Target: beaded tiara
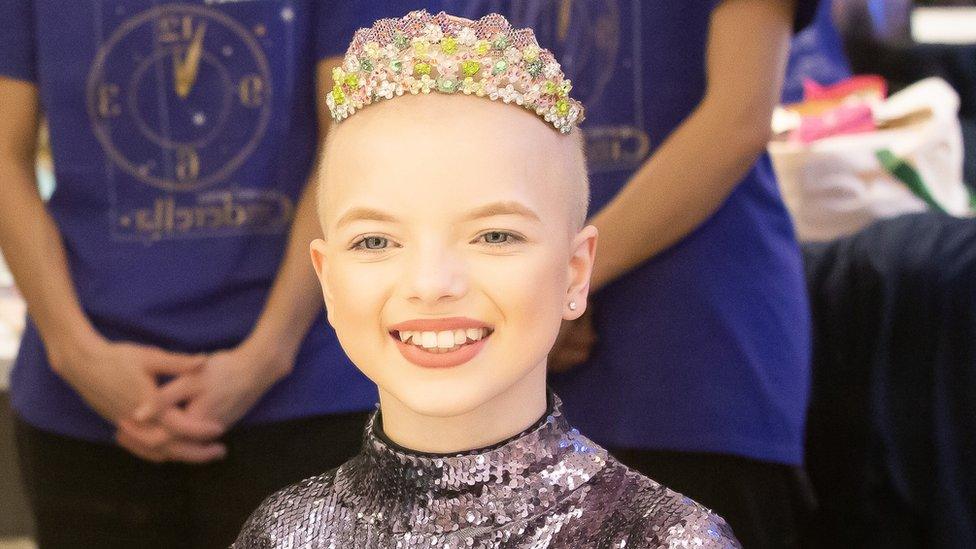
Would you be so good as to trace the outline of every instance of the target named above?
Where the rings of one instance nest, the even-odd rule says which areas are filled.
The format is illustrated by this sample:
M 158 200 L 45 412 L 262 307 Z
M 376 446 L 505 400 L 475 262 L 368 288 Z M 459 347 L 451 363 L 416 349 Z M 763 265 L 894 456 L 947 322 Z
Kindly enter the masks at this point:
M 584 109 L 578 101 L 568 97 L 573 85 L 565 77 L 558 62 L 550 51 L 540 47 L 531 29 L 513 29 L 506 18 L 498 14 L 490 14 L 477 21 L 462 19 L 441 12 L 434 16 L 423 9 L 397 19 L 380 19 L 371 28 L 358 29 L 347 51 L 343 65 L 333 70 L 334 86 L 326 99 L 334 120 L 338 123 L 368 105 L 408 93 L 416 95 L 432 92 L 471 95 L 518 105 L 535 113 L 562 133 L 569 133 L 584 117 Z

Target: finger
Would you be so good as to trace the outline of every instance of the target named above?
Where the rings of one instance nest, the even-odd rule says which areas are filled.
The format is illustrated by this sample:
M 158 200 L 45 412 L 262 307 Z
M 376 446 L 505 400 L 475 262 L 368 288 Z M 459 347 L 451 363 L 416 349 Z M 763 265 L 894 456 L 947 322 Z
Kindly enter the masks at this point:
M 583 349 L 579 350 L 575 350 L 567 352 L 567 356 L 565 358 L 566 362 L 570 363 L 571 366 L 576 366 L 581 364 L 585 362 L 589 359 L 591 353 L 589 349 Z
M 139 422 L 145 422 L 151 419 L 155 419 L 167 409 L 178 405 L 190 399 L 199 393 L 200 386 L 199 382 L 195 377 L 181 376 L 167 383 L 161 387 L 144 403 L 136 409 L 133 415 L 134 419 Z
M 592 322 L 585 322 L 579 327 L 579 331 L 584 334 L 596 336 L 596 330 Z
M 580 338 L 583 333 L 583 328 L 575 324 L 571 329 L 566 331 L 566 341 L 573 341 Z
M 584 356 L 584 360 L 588 357 L 592 350 L 593 346 L 593 342 L 580 340 L 571 345 L 567 346 L 562 351 L 574 356 Z
M 552 372 L 561 373 L 569 370 L 573 366 L 564 359 L 564 353 L 560 353 L 550 357 L 547 367 L 548 370 Z
M 166 461 L 165 455 L 158 451 L 142 446 L 125 431 L 118 431 L 115 437 L 116 441 L 121 447 L 140 458 L 155 463 L 162 463 Z
M 203 354 L 192 355 L 177 353 L 173 353 L 157 349 L 153 349 L 150 353 L 143 365 L 148 372 L 158 375 L 162 375 L 175 376 L 188 373 L 192 373 L 200 368 L 206 363 L 207 355 Z
M 214 420 L 204 419 L 177 408 L 169 408 L 160 416 L 160 424 L 175 436 L 182 438 L 199 441 L 210 441 L 219 437 L 224 433 L 225 429 L 222 424 Z
M 572 331 L 566 323 L 560 329 L 557 335 L 554 346 L 557 346 L 563 342 L 570 335 Z
M 571 369 L 571 366 L 561 362 L 555 361 L 550 361 L 547 367 L 548 371 L 555 373 L 563 373 Z
M 154 424 L 142 424 L 127 420 L 123 420 L 119 422 L 119 434 L 125 434 L 127 440 L 133 441 L 140 446 L 150 450 L 158 452 L 168 443 L 174 438 L 166 429 Z
M 567 371 L 584 362 L 588 357 L 588 352 L 579 352 L 571 350 L 563 350 L 558 355 L 554 361 L 554 363 L 558 369 L 554 370 L 555 371 L 562 372 Z
M 166 454 L 170 460 L 176 460 L 191 463 L 205 463 L 226 457 L 226 448 L 224 444 L 216 442 L 206 443 L 202 443 L 187 441 L 176 441 L 169 444 L 166 450 Z
M 578 356 L 582 354 L 588 354 L 591 347 L 586 341 L 575 340 L 571 342 L 567 342 L 567 344 L 557 350 L 553 354 L 557 356 L 562 360 L 566 360 L 572 357 Z
M 596 334 L 584 331 L 579 331 L 573 339 L 573 340 L 567 343 L 563 348 L 577 350 L 583 349 L 587 350 L 593 347 L 597 340 Z
M 181 461 L 191 463 L 202 463 L 222 458 L 226 455 L 226 447 L 220 443 L 203 443 L 181 440 L 170 440 L 162 448 L 156 449 L 144 445 L 131 430 L 120 430 L 116 436 L 117 442 L 124 448 L 141 458 L 157 463 L 162 463 L 168 461 Z
M 550 352 L 554 354 L 560 352 L 564 349 L 572 347 L 575 343 L 577 338 L 575 330 L 569 330 L 554 344 L 553 348 Z

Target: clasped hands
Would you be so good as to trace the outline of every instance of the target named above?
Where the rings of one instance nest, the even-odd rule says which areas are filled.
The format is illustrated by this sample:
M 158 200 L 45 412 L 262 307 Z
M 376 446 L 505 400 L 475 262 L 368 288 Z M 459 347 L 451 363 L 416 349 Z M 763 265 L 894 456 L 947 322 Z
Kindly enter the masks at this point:
M 76 353 L 68 362 L 57 370 L 99 414 L 117 427 L 115 438 L 118 444 L 136 456 L 157 463 L 172 461 L 192 463 L 204 463 L 223 458 L 227 450 L 221 436 L 244 415 L 278 379 L 290 371 L 294 359 L 274 357 L 274 353 L 246 341 L 236 348 L 204 355 L 190 355 L 171 352 L 159 348 L 132 343 L 102 341 L 91 349 Z

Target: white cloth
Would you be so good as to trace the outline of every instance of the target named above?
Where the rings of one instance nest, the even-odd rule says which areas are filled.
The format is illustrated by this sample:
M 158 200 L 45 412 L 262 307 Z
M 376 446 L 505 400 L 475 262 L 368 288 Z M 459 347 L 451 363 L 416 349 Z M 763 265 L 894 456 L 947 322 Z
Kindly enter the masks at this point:
M 935 200 L 947 213 L 960 217 L 970 215 L 969 194 L 963 182 L 963 145 L 958 113 L 960 103 L 958 94 L 942 79 L 930 78 L 919 82 L 892 96 L 884 103 L 875 108 L 875 118 L 881 120 L 897 120 L 916 114 L 907 125 L 865 133 L 829 137 L 808 144 L 780 141 L 770 142 L 769 151 L 785 203 L 790 211 L 800 241 L 825 241 L 856 232 L 874 220 L 925 210 L 929 207 L 901 181 L 882 166 L 876 155 L 878 151 L 887 150 L 906 162 L 917 172 Z

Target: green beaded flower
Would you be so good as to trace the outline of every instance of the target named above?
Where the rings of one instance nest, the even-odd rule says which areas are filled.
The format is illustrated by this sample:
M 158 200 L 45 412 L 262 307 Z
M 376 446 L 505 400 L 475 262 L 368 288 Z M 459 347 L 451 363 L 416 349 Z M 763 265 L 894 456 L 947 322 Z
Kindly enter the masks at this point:
M 439 78 L 437 81 L 437 90 L 446 93 L 454 93 L 457 89 L 457 83 L 455 80 L 446 78 Z
M 496 35 L 491 44 L 494 49 L 502 51 L 506 49 L 509 45 L 509 41 L 508 36 L 502 33 Z
M 402 33 L 396 33 L 393 38 L 393 44 L 399 49 L 405 49 L 409 46 L 410 42 L 408 38 Z

